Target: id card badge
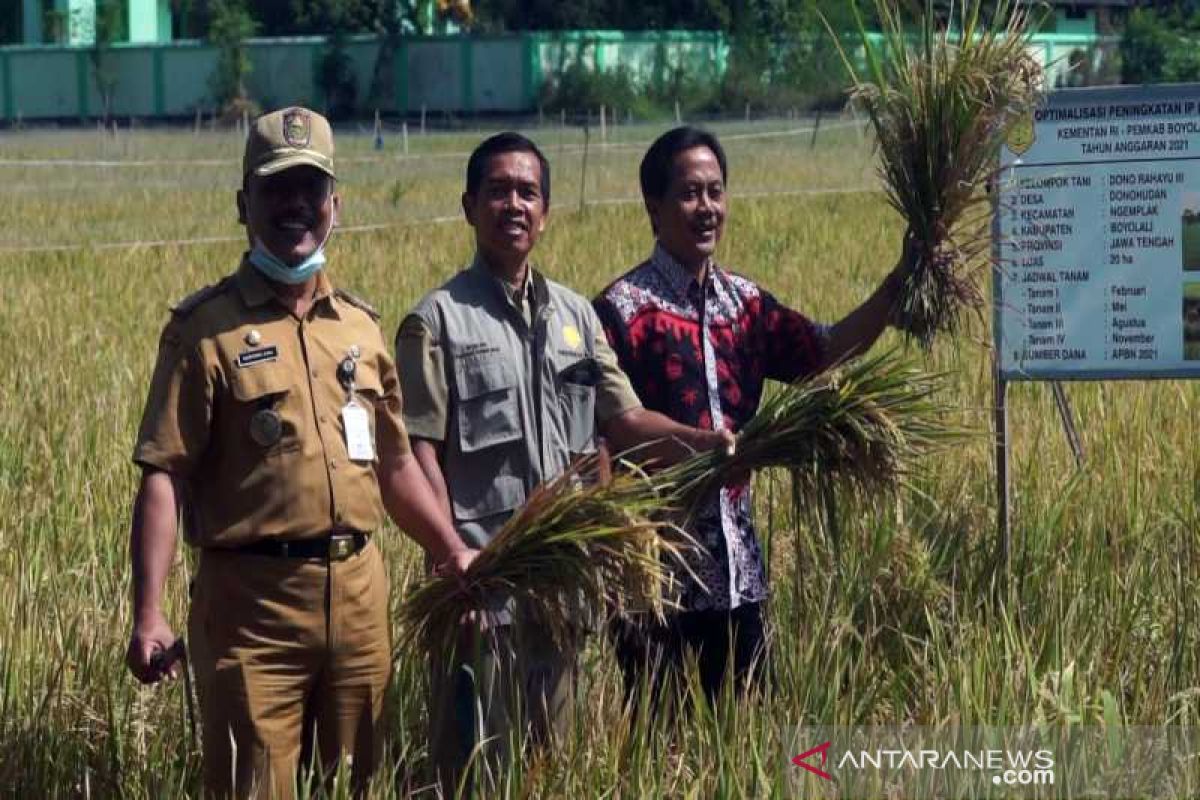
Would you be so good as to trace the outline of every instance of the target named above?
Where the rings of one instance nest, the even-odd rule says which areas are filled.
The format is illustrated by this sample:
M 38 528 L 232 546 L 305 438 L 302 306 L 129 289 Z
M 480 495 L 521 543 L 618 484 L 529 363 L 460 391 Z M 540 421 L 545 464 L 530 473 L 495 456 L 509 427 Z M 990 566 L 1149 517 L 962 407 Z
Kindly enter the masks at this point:
M 341 410 L 349 458 L 353 461 L 373 461 L 375 457 L 373 442 L 367 410 L 355 400 L 351 399 Z

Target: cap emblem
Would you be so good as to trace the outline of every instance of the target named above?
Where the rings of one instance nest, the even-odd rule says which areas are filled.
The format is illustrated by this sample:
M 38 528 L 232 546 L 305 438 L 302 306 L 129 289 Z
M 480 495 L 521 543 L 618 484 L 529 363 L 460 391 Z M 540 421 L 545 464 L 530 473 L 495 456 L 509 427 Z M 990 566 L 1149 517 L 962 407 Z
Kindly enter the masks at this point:
M 289 146 L 299 149 L 305 149 L 309 146 L 311 135 L 310 116 L 301 111 L 295 110 L 283 114 L 282 129 L 284 139 Z

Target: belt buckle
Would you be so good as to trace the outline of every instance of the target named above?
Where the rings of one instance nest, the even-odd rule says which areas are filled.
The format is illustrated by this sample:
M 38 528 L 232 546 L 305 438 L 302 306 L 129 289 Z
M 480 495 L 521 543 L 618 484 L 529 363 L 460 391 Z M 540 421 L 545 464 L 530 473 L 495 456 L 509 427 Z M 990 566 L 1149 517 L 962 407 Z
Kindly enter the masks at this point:
M 330 561 L 341 561 L 350 557 L 354 552 L 354 539 L 353 535 L 345 534 L 337 534 L 329 536 L 328 557 Z

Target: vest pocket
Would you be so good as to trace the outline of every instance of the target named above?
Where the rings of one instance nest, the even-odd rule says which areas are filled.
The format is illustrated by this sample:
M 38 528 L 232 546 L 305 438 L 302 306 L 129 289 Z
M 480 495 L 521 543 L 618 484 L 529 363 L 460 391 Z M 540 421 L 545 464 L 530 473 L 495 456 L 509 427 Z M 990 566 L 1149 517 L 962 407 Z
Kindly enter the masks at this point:
M 591 453 L 594 449 L 595 419 L 595 400 L 596 390 L 594 386 L 565 382 L 561 386 L 560 400 L 562 408 L 569 449 L 572 454 Z
M 497 475 L 493 476 L 477 475 L 475 480 L 457 481 L 450 492 L 455 519 L 462 521 L 480 520 L 505 512 L 510 512 L 522 506 L 526 497 L 524 482 L 520 477 L 509 475 Z
M 455 375 L 458 398 L 457 413 L 460 447 L 465 454 L 522 438 L 522 429 L 515 374 L 510 364 L 498 359 L 483 361 L 458 361 L 455 366 Z

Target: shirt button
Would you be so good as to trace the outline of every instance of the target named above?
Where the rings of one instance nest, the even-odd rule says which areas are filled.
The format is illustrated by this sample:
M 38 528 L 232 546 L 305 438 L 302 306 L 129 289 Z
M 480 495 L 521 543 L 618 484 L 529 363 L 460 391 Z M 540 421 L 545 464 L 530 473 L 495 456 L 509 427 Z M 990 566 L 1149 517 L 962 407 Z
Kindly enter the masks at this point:
M 337 466 L 337 462 L 331 459 L 330 464 L 330 469 L 332 470 L 336 470 Z
M 326 423 L 326 418 L 324 415 L 320 416 L 319 415 L 318 421 L 319 419 L 319 423 L 324 424 Z
M 318 370 L 314 369 L 310 372 L 313 378 L 317 378 L 319 375 Z

